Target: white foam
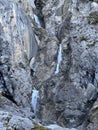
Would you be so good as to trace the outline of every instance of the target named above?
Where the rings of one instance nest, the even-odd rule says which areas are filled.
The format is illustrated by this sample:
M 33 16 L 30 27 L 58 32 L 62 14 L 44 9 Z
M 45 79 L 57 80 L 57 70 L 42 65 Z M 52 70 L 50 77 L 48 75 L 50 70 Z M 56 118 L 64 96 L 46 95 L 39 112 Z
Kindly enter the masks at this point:
M 41 25 L 37 15 L 34 14 L 34 19 L 38 26 L 41 27 Z
M 55 74 L 58 74 L 59 73 L 59 69 L 62 59 L 62 45 L 60 43 L 59 48 L 57 60 L 57 64 Z
M 32 106 L 34 111 L 35 117 L 36 115 L 37 110 L 37 106 L 39 95 L 39 91 L 35 89 L 34 89 L 32 93 Z
M 78 129 L 72 128 L 64 128 L 60 126 L 59 126 L 56 124 L 52 124 L 48 126 L 45 126 L 49 129 L 54 130 L 76 130 Z

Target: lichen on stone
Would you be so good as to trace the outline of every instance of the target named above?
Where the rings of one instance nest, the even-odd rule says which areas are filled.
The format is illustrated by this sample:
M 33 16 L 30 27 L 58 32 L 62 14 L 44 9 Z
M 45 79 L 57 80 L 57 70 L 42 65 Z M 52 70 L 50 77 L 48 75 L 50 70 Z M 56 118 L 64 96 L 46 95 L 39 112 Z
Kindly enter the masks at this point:
M 95 11 L 95 12 L 90 13 L 88 17 L 88 23 L 91 24 L 98 24 L 98 12 Z
M 44 127 L 37 124 L 34 124 L 34 130 L 48 130 L 48 129 Z

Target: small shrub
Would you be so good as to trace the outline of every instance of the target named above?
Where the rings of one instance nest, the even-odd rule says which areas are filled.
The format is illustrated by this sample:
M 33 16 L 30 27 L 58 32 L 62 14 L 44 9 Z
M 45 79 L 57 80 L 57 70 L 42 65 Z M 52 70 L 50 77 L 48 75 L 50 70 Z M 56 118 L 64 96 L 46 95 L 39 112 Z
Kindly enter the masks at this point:
M 82 36 L 80 39 L 80 41 L 87 41 L 87 37 L 86 36 Z
M 0 102 L 3 102 L 3 100 L 0 96 Z
M 83 2 L 89 2 L 91 0 L 80 0 Z
M 4 123 L 4 127 L 7 129 L 5 130 L 11 130 L 11 127 L 10 129 L 8 123 L 7 123 L 5 125 Z
M 87 44 L 87 45 L 89 48 L 95 46 L 96 43 L 94 42 L 91 44 Z
M 2 94 L 0 92 L 0 102 L 3 102 Z
M 42 126 L 37 125 L 39 124 L 34 124 L 34 130 L 48 130 L 48 129 Z
M 91 24 L 97 24 L 98 22 L 98 12 L 95 11 L 95 12 L 90 13 L 88 17 L 88 23 Z

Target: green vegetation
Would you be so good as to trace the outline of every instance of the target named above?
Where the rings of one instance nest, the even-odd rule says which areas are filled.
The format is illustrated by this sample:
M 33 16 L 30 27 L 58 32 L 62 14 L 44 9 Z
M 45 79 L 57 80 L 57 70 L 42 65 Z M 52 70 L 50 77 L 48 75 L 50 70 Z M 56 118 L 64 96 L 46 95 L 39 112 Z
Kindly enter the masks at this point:
M 80 0 L 83 2 L 89 2 L 91 0 Z
M 0 92 L 0 102 L 3 102 L 2 94 Z
M 80 41 L 87 41 L 87 37 L 86 36 L 82 36 L 80 39 Z
M 48 130 L 48 129 L 42 126 L 37 125 L 39 124 L 34 124 L 34 130 Z
M 8 123 L 7 123 L 5 125 L 4 123 L 4 127 L 7 129 L 5 130 L 13 130 L 10 128 L 9 127 Z
M 91 44 L 87 44 L 87 45 L 89 48 L 95 46 L 96 43 L 94 42 Z
M 97 24 L 98 22 L 98 12 L 95 11 L 95 12 L 90 13 L 88 17 L 88 23 L 91 24 Z
M 0 96 L 0 102 L 3 102 L 3 100 Z

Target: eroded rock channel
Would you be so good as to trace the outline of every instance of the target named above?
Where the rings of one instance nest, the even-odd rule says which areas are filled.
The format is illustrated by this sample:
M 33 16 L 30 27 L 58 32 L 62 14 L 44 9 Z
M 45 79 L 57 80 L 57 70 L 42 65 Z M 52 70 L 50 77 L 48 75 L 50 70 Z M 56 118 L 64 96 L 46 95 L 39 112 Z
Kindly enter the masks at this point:
M 98 4 L 97 0 L 52 0 L 0 0 L 0 130 L 37 130 L 41 129 L 46 130 L 98 130 Z

